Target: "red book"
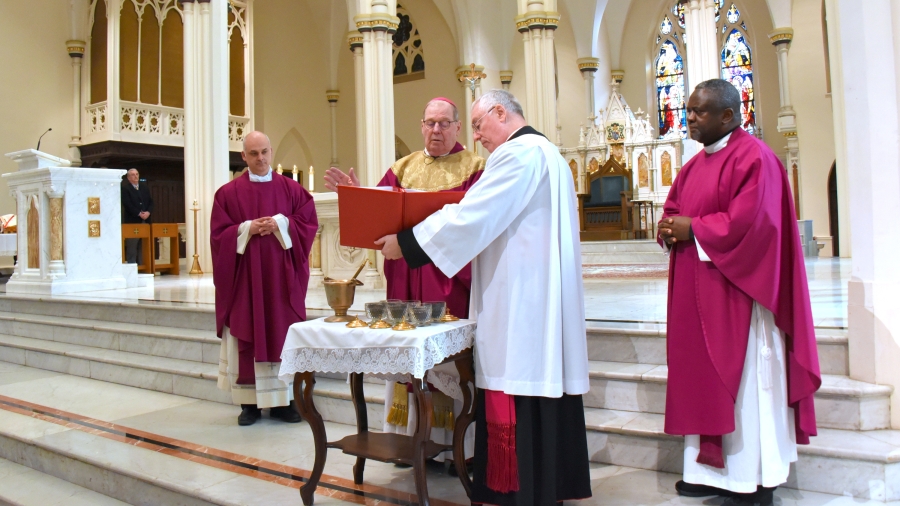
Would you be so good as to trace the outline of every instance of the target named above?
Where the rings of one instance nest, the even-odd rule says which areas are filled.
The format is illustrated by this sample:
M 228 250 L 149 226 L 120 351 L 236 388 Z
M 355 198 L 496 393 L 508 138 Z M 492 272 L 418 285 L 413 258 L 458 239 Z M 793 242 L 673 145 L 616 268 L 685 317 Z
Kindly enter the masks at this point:
M 342 246 L 381 250 L 373 243 L 382 237 L 413 227 L 435 212 L 441 209 L 447 204 L 457 203 L 466 195 L 463 191 L 433 192 L 425 192 L 392 187 L 381 187 L 367 188 L 340 185 L 338 189 L 338 203 L 340 234 L 340 242 Z

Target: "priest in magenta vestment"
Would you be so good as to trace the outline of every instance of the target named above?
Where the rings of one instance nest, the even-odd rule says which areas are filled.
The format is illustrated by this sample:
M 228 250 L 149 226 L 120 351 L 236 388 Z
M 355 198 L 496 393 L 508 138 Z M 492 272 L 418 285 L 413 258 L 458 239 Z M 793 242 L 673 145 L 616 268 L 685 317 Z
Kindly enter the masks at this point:
M 670 249 L 667 334 L 668 362 L 665 433 L 685 436 L 684 480 L 675 485 L 680 494 L 690 496 L 718 495 L 727 497 L 725 504 L 772 504 L 774 488 L 787 480 L 791 462 L 797 459 L 796 444 L 807 444 L 816 431 L 813 397 L 821 382 L 806 275 L 790 185 L 779 159 L 764 143 L 740 129 L 741 96 L 727 80 L 710 80 L 698 85 L 686 108 L 691 137 L 703 143 L 705 148 L 683 167 L 670 191 L 659 226 L 659 237 Z
M 217 335 L 223 339 L 220 356 L 219 387 L 232 393 L 233 402 L 242 406 L 239 425 L 250 425 L 259 419 L 261 408 L 271 408 L 270 416 L 295 423 L 301 419 L 292 400 L 289 386 L 277 379 L 281 352 L 289 326 L 306 318 L 305 300 L 309 275 L 308 257 L 318 224 L 313 198 L 302 186 L 290 178 L 274 173 L 269 165 L 271 158 L 271 146 L 267 137 L 259 132 L 251 132 L 245 139 L 243 156 L 250 170 L 223 186 L 216 192 L 211 219 L 211 245 L 213 260 L 213 275 L 216 292 L 216 315 Z
M 421 126 L 425 148 L 397 160 L 385 174 L 377 186 L 430 192 L 467 191 L 481 176 L 485 163 L 483 158 L 465 149 L 457 140 L 461 130 L 458 111 L 454 103 L 447 98 L 439 97 L 430 101 L 425 107 Z M 384 260 L 387 299 L 416 300 L 423 302 L 442 301 L 447 303 L 447 311 L 461 318 L 468 317 L 471 280 L 471 267 L 467 266 L 454 276 L 448 277 L 432 264 L 418 269 L 410 269 L 405 260 Z M 415 429 L 415 410 L 411 410 L 410 396 L 406 384 L 387 381 L 386 386 L 384 431 L 411 435 Z M 433 399 L 436 424 L 432 431 L 432 440 L 444 444 L 451 444 L 455 417 L 462 410 L 462 399 L 455 400 L 433 388 Z M 335 168 L 331 168 L 325 174 L 326 188 L 334 191 L 339 184 L 359 186 L 352 168 L 348 175 Z M 454 365 L 435 368 L 454 376 L 458 374 Z M 467 455 L 471 455 L 474 436 L 467 437 Z M 440 454 L 435 460 L 443 460 L 445 454 Z

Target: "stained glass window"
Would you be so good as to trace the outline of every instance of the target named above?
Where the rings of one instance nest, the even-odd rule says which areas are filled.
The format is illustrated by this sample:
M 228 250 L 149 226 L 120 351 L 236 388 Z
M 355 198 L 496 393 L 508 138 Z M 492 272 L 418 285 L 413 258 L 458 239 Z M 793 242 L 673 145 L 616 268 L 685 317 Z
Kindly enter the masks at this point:
M 684 95 L 685 93 L 683 60 L 675 43 L 667 39 L 660 47 L 658 56 L 656 60 L 656 83 L 659 130 L 659 138 L 686 138 L 687 132 Z
M 397 30 L 393 35 L 392 53 L 394 65 L 393 73 L 394 77 L 424 72 L 425 68 L 424 55 L 421 37 L 418 30 L 403 6 L 398 3 L 397 8 L 397 15 L 400 20 Z
M 660 26 L 660 30 L 662 34 L 666 35 L 672 32 L 672 24 L 668 16 L 666 16 L 663 20 Z
M 727 12 L 726 17 L 729 22 L 733 24 L 737 22 L 740 17 L 740 12 L 733 3 Z
M 684 4 L 680 3 L 681 2 L 676 2 L 672 9 L 672 11 L 678 21 L 679 26 L 683 29 L 685 26 L 685 20 L 684 16 L 685 8 Z
M 722 78 L 732 83 L 741 95 L 742 102 L 741 106 L 742 126 L 748 133 L 755 134 L 756 132 L 754 90 L 752 59 L 750 47 L 746 42 L 743 34 L 738 29 L 733 29 L 727 36 L 721 55 L 722 65 Z

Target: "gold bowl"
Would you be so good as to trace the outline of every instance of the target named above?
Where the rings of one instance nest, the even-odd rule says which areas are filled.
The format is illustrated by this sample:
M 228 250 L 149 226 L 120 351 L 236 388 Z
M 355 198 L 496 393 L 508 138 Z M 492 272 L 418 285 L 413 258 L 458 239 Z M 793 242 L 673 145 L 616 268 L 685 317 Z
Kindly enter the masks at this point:
M 325 322 L 342 322 L 347 323 L 356 320 L 356 316 L 351 316 L 347 315 L 347 310 L 352 306 L 354 298 L 356 286 L 360 286 L 364 284 L 357 279 L 343 280 L 337 280 L 326 277 L 323 282 L 328 305 L 334 310 L 335 315 L 325 318 Z

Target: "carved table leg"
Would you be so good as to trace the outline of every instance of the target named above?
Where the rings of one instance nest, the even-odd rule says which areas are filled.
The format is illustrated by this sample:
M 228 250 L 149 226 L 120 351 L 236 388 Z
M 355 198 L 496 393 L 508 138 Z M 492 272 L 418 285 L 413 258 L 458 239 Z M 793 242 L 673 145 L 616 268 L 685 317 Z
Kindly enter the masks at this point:
M 363 379 L 363 374 L 359 373 L 352 373 L 350 382 L 351 388 L 351 397 L 356 411 L 357 421 L 357 431 L 359 435 L 368 431 L 367 407 L 364 396 Z M 362 485 L 366 459 L 363 457 L 358 457 L 353 468 L 354 483 L 358 485 Z
M 294 382 L 294 397 L 303 419 L 307 421 L 313 433 L 315 452 L 315 459 L 313 469 L 307 482 L 300 489 L 301 500 L 305 506 L 312 506 L 314 499 L 314 494 L 323 471 L 327 454 L 327 441 L 324 422 L 313 401 L 313 392 L 315 381 L 314 372 L 295 373 Z
M 413 437 L 414 451 L 413 458 L 416 489 L 420 506 L 429 506 L 430 502 L 428 495 L 425 456 L 426 445 L 430 439 L 432 423 L 432 395 L 425 381 L 420 379 L 413 378 L 413 388 L 417 412 L 417 425 Z
M 471 481 L 465 465 L 465 435 L 469 426 L 474 420 L 474 410 L 473 393 L 475 386 L 475 380 L 473 362 L 473 358 L 471 354 L 454 362 L 460 375 L 459 383 L 464 397 L 461 413 L 456 420 L 453 437 L 453 446 L 454 466 L 466 492 L 467 496 L 471 497 Z

